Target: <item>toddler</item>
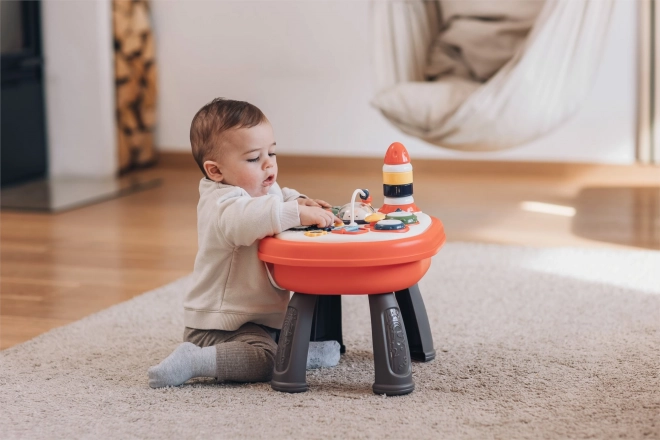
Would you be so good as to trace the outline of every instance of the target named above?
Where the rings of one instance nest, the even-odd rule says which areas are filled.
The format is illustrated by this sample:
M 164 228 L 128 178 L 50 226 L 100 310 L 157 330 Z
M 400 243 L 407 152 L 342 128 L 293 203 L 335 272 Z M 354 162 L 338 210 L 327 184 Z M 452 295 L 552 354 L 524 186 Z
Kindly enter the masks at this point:
M 149 385 L 154 388 L 179 385 L 194 377 L 213 377 L 220 381 L 249 382 L 267 381 L 271 379 L 277 347 L 276 340 L 283 321 L 289 299 L 289 292 L 277 289 L 269 282 L 264 265 L 257 257 L 259 240 L 298 225 L 331 226 L 337 217 L 322 208 L 331 206 L 324 201 L 309 199 L 292 189 L 280 188 L 277 182 L 276 144 L 271 124 L 260 110 L 249 103 L 218 98 L 201 108 L 193 119 L 190 131 L 192 153 L 204 176 L 199 185 L 200 197 L 197 210 L 198 248 L 191 285 L 184 302 L 184 342 L 161 363 L 149 369 Z M 339 359 L 339 344 L 335 341 L 310 343 L 310 355 L 331 351 L 324 366 L 335 366 Z

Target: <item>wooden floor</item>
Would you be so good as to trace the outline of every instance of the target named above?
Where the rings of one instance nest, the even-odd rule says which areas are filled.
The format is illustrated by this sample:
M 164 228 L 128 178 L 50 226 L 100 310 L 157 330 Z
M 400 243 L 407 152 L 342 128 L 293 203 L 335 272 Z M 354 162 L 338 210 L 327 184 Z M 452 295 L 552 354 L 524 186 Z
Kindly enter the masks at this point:
M 199 171 L 173 156 L 155 168 L 140 172 L 143 177 L 163 177 L 163 184 L 159 187 L 68 212 L 54 214 L 2 211 L 1 216 L 0 327 L 0 348 L 6 348 L 170 282 L 192 271 L 197 246 L 196 209 Z M 660 249 L 660 168 L 545 164 L 502 164 L 418 161 L 415 165 L 415 201 L 423 211 L 442 219 L 449 241 L 471 241 L 536 246 L 586 246 L 647 249 Z M 372 188 L 375 206 L 382 202 L 380 160 L 364 159 L 343 160 L 278 157 L 280 168 L 279 182 L 316 198 L 322 198 L 335 205 L 347 203 L 354 188 Z

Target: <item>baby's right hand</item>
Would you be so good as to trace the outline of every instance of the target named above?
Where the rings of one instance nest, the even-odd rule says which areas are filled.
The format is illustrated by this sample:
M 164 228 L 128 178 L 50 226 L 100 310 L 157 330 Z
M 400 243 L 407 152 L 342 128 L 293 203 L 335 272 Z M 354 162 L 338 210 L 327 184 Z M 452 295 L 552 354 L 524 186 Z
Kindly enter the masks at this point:
M 311 206 L 299 205 L 298 207 L 300 220 L 302 226 L 316 225 L 321 228 L 332 226 L 337 219 L 332 212 L 328 211 L 316 206 Z

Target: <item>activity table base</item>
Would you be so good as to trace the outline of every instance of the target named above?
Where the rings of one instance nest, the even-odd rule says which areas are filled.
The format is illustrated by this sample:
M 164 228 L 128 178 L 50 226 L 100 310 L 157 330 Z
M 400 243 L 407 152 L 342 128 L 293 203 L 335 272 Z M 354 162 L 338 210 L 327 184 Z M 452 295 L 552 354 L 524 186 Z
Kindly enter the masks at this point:
M 369 295 L 373 345 L 375 378 L 372 388 L 375 394 L 398 395 L 408 394 L 414 390 L 412 375 L 411 360 L 426 362 L 435 359 L 435 352 L 427 314 L 418 286 L 416 285 L 400 291 Z M 289 304 L 280 336 L 271 386 L 274 390 L 292 393 L 307 391 L 306 374 L 306 363 L 310 340 L 315 341 L 335 340 L 339 342 L 343 354 L 345 349 L 342 332 L 341 295 L 318 295 L 295 292 L 292 297 Z

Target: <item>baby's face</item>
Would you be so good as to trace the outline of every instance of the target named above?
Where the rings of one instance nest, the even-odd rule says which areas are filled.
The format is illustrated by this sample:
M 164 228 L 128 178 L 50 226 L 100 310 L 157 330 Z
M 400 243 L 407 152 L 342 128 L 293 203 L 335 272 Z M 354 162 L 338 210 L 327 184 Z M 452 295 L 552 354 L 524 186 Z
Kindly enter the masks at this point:
M 231 129 L 222 134 L 222 143 L 217 163 L 222 176 L 223 183 L 241 187 L 253 197 L 259 197 L 267 194 L 270 188 L 276 181 L 278 169 L 275 154 L 276 145 L 272 127 L 269 122 L 265 122 L 250 128 Z

